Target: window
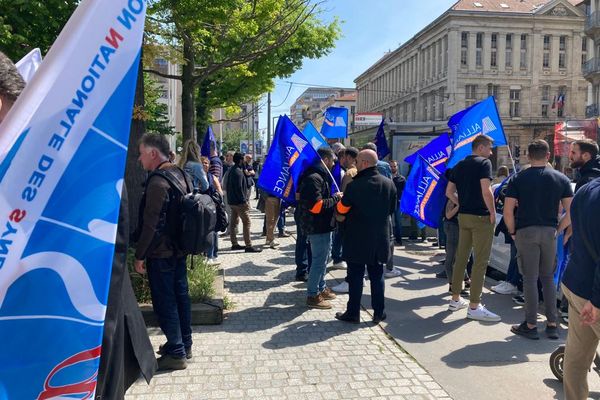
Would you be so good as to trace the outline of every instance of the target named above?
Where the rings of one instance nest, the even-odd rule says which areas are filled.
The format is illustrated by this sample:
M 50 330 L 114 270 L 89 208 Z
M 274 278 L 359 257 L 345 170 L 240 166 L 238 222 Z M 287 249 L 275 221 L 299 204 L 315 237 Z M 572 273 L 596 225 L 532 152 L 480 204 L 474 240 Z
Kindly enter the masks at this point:
M 438 101 L 439 99 L 438 115 L 440 120 L 444 120 L 445 118 L 445 111 L 444 107 L 445 103 L 445 88 L 443 87 L 439 89 Z
M 520 53 L 520 68 L 526 70 L 527 68 L 528 63 L 527 56 L 527 35 L 525 34 L 521 34 L 520 40 L 521 44 Z
M 542 104 L 541 109 L 541 116 L 545 118 L 548 118 L 549 115 L 548 112 L 549 107 L 548 104 Z
M 403 120 L 404 122 L 408 122 L 408 104 L 406 101 L 403 105 Z
M 583 65 L 586 63 L 587 59 L 588 40 L 587 37 L 582 37 L 582 53 L 581 64 Z
M 497 36 L 499 36 L 495 33 L 491 35 L 491 54 L 490 65 L 493 69 L 497 67 Z
M 477 33 L 476 38 L 476 66 L 478 67 L 482 67 L 483 51 L 483 33 Z
M 556 103 L 557 111 L 557 116 L 560 117 L 564 117 L 565 115 L 565 108 L 566 90 L 567 90 L 566 86 L 561 86 L 559 89 L 559 93 L 557 97 L 557 105 Z
M 542 87 L 542 101 L 549 101 L 550 97 L 550 93 L 551 87 L 548 85 L 546 85 Z
M 545 68 L 549 68 L 550 66 L 550 57 L 551 41 L 551 37 L 548 35 L 544 35 L 543 40 L 543 67 Z
M 466 32 L 462 32 L 461 35 L 461 66 L 466 67 L 468 64 L 468 33 Z
M 507 34 L 506 37 L 505 61 L 505 66 L 511 68 L 512 66 L 512 34 Z
M 520 90 L 511 89 L 510 92 L 510 106 L 509 113 L 510 117 L 519 117 L 520 115 Z
M 490 96 L 494 96 L 495 100 L 498 101 L 499 91 L 499 85 L 494 85 L 490 83 L 487 87 L 488 91 L 488 97 Z
M 565 36 L 560 36 L 559 41 L 559 68 L 566 68 L 566 57 L 567 37 Z
M 468 107 L 476 103 L 477 99 L 477 85 L 466 85 L 465 88 L 465 105 Z
M 437 94 L 436 92 L 432 92 L 431 95 L 431 103 L 430 116 L 429 120 L 434 121 L 432 120 L 436 120 L 436 110 Z

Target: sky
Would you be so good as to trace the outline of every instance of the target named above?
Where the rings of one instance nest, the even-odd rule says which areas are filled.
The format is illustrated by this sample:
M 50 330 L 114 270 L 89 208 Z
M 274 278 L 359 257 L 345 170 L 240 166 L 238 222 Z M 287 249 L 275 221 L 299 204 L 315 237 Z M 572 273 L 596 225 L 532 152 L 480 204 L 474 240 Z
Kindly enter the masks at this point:
M 306 59 L 302 67 L 290 77 L 276 80 L 276 86 L 272 96 L 272 117 L 289 113 L 290 106 L 310 85 L 318 85 L 355 88 L 354 79 L 371 66 L 387 52 L 396 49 L 433 21 L 454 4 L 457 0 L 424 0 L 420 1 L 404 0 L 327 0 L 322 20 L 331 21 L 335 15 L 342 21 L 342 37 L 337 41 L 336 46 L 328 55 L 316 60 Z M 266 106 L 262 106 L 259 121 L 259 130 L 266 129 L 267 125 Z M 259 104 L 267 101 L 265 96 Z M 290 82 L 294 82 L 290 89 Z

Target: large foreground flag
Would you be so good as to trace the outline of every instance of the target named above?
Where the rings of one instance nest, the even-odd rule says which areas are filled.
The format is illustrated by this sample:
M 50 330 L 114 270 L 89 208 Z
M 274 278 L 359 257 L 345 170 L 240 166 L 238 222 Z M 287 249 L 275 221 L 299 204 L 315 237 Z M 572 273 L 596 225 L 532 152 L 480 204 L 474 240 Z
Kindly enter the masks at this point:
M 264 163 L 263 168 L 258 181 L 258 186 L 268 193 L 284 200 L 289 204 L 296 204 L 295 193 L 300 177 L 305 170 L 316 162 L 320 160 L 318 153 L 288 117 L 285 115 L 279 118 L 272 143 Z
M 337 138 L 346 138 L 348 134 L 348 109 L 343 107 L 330 107 L 325 110 L 323 124 L 321 130 L 321 134 L 326 138 L 334 139 Z
M 0 304 L 0 399 L 94 398 L 123 179 L 138 66 L 146 9 L 145 0 L 84 0 L 78 7 L 33 77 L 0 127 Z
M 42 59 L 41 53 L 39 48 L 35 48 L 19 61 L 15 64 L 19 72 L 25 81 L 25 82 L 29 82 L 33 77 L 40 65 L 41 65 Z
M 415 218 L 424 224 L 434 228 L 438 228 L 440 217 L 444 208 L 446 200 L 445 194 L 447 183 L 446 179 L 419 154 L 413 165 L 410 173 L 407 179 L 406 185 L 401 198 L 401 211 Z
M 209 125 L 206 133 L 204 136 L 203 143 L 201 149 L 201 156 L 207 157 L 211 157 L 211 153 L 210 149 L 211 147 L 211 143 L 213 143 L 215 149 L 219 149 L 218 148 L 214 134 L 212 129 L 210 125 Z
M 454 115 L 449 119 L 448 124 L 452 131 L 452 153 L 448 162 L 448 168 L 451 168 L 466 157 L 472 153 L 472 143 L 478 135 L 484 134 L 491 137 L 494 141 L 494 147 L 508 144 L 506 138 L 493 95 L 484 100 L 473 105 L 466 109 L 461 111 Z
M 404 159 L 404 161 L 411 165 L 415 162 L 419 155 L 423 157 L 430 165 L 436 168 L 442 175 L 446 169 L 446 163 L 451 152 L 451 143 L 449 135 L 446 133 L 443 134 L 432 140 L 426 145 Z
M 373 142 L 377 147 L 377 153 L 379 160 L 384 159 L 390 152 L 387 141 L 384 128 L 384 120 L 382 119 Z
M 308 140 L 315 150 L 318 150 L 320 147 L 329 146 L 323 137 L 317 130 L 310 121 L 306 124 L 302 133 L 307 140 Z

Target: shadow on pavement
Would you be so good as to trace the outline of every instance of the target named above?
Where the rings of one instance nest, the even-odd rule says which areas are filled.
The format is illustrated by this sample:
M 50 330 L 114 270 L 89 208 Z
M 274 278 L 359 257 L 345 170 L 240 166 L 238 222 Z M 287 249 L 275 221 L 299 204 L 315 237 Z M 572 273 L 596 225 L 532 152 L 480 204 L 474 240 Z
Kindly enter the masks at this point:
M 311 344 L 324 342 L 333 337 L 352 332 L 367 327 L 366 323 L 356 324 L 350 324 L 335 320 L 321 321 L 323 320 L 314 320 L 310 321 L 299 321 L 289 325 L 283 330 L 273 335 L 271 339 L 263 344 L 263 347 L 270 349 L 277 349 L 303 346 Z

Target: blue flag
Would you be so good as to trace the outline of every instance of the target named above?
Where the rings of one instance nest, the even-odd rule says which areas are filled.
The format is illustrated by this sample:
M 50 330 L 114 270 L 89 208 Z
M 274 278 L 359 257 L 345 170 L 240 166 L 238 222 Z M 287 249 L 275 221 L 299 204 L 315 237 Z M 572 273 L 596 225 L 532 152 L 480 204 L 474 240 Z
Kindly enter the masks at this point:
M 321 130 L 321 134 L 326 138 L 334 139 L 335 138 L 346 138 L 348 133 L 348 109 L 343 107 L 330 107 L 325 111 L 323 124 Z
M 301 175 L 307 168 L 320 160 L 319 155 L 289 118 L 285 115 L 279 118 L 271 146 L 258 181 L 258 186 L 266 192 L 272 195 L 280 198 L 290 204 L 296 204 L 295 194 L 297 185 Z
M 404 161 L 412 166 L 420 154 L 430 165 L 434 167 L 442 174 L 446 171 L 446 163 L 451 152 L 451 143 L 449 135 L 446 132 L 439 136 L 440 137 L 435 138 L 422 148 L 405 158 Z
M 80 2 L 41 65 L 0 126 L 0 224 L 3 228 L 0 263 L 0 399 L 94 399 L 95 395 L 109 289 L 134 99 L 147 2 L 122 0 L 101 1 L 85 0 Z
M 384 159 L 390 152 L 385 134 L 384 127 L 384 120 L 382 119 L 379 127 L 373 142 L 377 147 L 377 153 L 379 160 Z
M 306 125 L 302 133 L 303 133 L 304 137 L 308 140 L 314 149 L 317 150 L 321 147 L 328 146 L 327 142 L 310 121 Z
M 477 136 L 484 134 L 491 137 L 494 141 L 493 145 L 494 147 L 508 144 L 493 96 L 492 96 L 465 109 L 452 116 L 449 120 L 448 124 L 452 131 L 452 152 L 448 164 L 448 168 L 452 168 L 459 162 L 472 153 L 472 148 L 471 144 Z
M 209 125 L 207 129 L 207 131 L 204 137 L 203 142 L 201 149 L 201 156 L 210 157 L 211 157 L 211 143 L 215 144 L 214 145 L 215 150 L 216 149 L 218 148 L 214 134 L 210 125 Z
M 335 184 L 331 184 L 331 193 L 333 194 L 341 190 L 342 172 L 342 171 L 339 159 L 336 159 L 334 166 L 331 172 L 331 174 L 334 180 Z
M 404 189 L 401 200 L 401 211 L 413 217 L 424 224 L 433 228 L 438 228 L 440 217 L 442 214 L 446 200 L 445 194 L 447 182 L 443 175 L 428 163 L 423 157 L 419 155 L 413 165 Z

